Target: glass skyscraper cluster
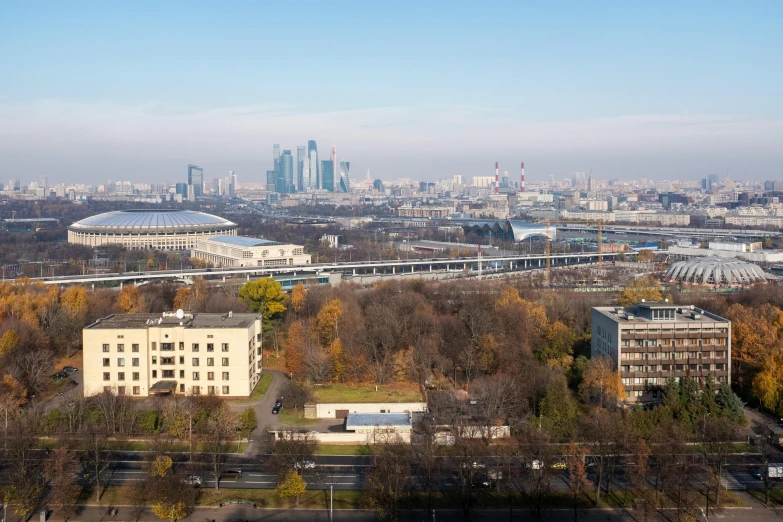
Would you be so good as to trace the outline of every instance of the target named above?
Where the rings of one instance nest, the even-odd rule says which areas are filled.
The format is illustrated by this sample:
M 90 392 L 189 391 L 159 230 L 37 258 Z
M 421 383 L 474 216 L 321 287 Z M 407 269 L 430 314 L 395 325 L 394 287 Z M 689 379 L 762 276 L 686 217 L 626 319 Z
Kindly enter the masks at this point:
M 343 162 L 346 173 L 342 174 L 343 164 L 340 165 L 341 172 L 339 181 L 335 182 L 335 163 L 328 161 L 319 161 L 316 141 L 310 139 L 306 146 L 297 146 L 295 160 L 290 150 L 281 150 L 279 144 L 273 144 L 274 169 L 266 171 L 266 182 L 268 190 L 273 190 L 280 193 L 302 192 L 317 189 L 324 189 L 330 191 L 340 190 L 346 192 L 350 191 L 350 181 L 348 177 L 349 162 Z M 328 178 L 326 171 L 326 163 L 330 163 Z

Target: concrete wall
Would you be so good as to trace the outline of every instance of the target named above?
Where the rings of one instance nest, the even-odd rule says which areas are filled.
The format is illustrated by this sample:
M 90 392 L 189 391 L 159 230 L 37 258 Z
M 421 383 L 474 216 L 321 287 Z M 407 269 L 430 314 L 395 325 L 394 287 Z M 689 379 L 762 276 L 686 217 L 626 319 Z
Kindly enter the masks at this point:
M 426 402 L 412 402 L 408 403 L 323 403 L 315 404 L 315 416 L 313 416 L 313 409 L 308 405 L 305 406 L 305 418 L 336 419 L 336 410 L 348 410 L 349 413 L 380 413 L 384 411 L 388 413 L 398 413 L 426 411 L 427 407 Z

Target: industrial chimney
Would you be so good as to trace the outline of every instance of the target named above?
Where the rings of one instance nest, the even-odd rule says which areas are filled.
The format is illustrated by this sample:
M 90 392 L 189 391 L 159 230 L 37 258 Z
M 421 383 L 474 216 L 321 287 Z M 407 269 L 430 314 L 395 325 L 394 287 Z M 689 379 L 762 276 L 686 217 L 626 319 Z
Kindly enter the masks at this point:
M 495 194 L 499 194 L 499 164 L 497 161 L 495 164 Z
M 522 193 L 526 192 L 525 185 L 525 169 L 524 162 L 522 162 L 521 165 L 521 190 L 520 190 Z

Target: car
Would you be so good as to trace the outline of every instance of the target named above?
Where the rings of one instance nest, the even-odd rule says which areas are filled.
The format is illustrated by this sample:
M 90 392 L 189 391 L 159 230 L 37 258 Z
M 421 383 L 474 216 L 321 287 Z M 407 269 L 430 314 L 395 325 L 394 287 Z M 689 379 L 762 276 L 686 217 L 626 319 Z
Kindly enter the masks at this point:
M 80 371 L 77 368 L 73 366 L 64 366 L 62 370 L 62 372 L 71 373 Z
M 315 467 L 315 462 L 308 460 L 304 460 L 306 461 L 300 461 L 295 463 L 294 466 L 295 469 L 314 469 Z
M 566 463 L 562 461 L 560 461 L 552 464 L 552 469 L 563 470 L 567 468 Z
M 279 414 L 281 407 L 277 405 L 275 405 L 272 409 L 272 414 Z
M 183 482 L 188 485 L 199 486 L 202 484 L 202 480 L 200 476 L 194 475 L 189 475 Z
M 226 479 L 231 479 L 236 480 L 242 477 L 242 469 L 227 469 L 222 472 L 220 478 L 221 480 Z
M 478 400 L 475 398 L 470 398 L 469 400 L 469 404 L 472 405 L 476 405 L 478 404 Z
M 282 407 L 283 403 L 282 397 L 279 398 L 275 400 L 275 406 L 280 407 Z
M 57 372 L 51 375 L 51 378 L 54 379 L 64 379 L 68 377 L 68 374 L 64 372 L 60 371 L 62 372 Z
M 758 470 L 754 470 L 752 473 L 753 478 L 757 480 L 762 480 L 763 478 L 762 472 Z

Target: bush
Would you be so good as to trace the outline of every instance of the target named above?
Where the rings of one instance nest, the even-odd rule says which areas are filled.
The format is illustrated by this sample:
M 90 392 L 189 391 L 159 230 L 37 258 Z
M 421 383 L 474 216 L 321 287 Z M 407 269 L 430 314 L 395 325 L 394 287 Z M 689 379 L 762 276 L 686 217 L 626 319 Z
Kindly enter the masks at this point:
M 159 417 L 158 412 L 151 410 L 143 410 L 139 412 L 138 419 L 139 427 L 144 431 L 148 433 L 155 433 L 159 431 Z

